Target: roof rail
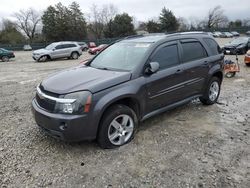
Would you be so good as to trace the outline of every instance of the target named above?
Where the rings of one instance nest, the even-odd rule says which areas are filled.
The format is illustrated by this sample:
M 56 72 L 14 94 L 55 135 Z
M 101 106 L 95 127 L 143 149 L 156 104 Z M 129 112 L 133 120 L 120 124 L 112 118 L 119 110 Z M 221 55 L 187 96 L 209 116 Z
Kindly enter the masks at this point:
M 162 36 L 160 35 L 166 35 L 166 33 L 149 33 L 147 34 L 143 34 L 143 36 L 160 36 L 158 35 Z
M 145 35 L 142 34 L 138 34 L 140 35 L 133 35 L 122 38 L 124 39 L 129 39 L 143 37 Z
M 184 35 L 188 35 L 191 34 L 189 35 L 196 34 L 207 34 L 207 32 L 199 31 L 191 31 L 187 32 L 182 32 L 170 33 L 166 33 L 166 36 L 173 36 Z

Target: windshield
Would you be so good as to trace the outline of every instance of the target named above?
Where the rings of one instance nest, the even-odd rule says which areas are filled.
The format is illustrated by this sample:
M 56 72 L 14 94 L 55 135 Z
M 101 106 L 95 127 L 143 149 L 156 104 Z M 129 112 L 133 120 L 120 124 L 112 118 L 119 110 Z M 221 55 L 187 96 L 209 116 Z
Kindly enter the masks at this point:
M 44 49 L 48 50 L 52 50 L 53 49 L 55 45 L 53 43 L 49 45 Z
M 238 38 L 234 40 L 230 43 L 235 44 L 247 43 L 249 39 L 246 37 L 241 37 L 239 38 Z
M 101 53 L 91 62 L 90 66 L 95 68 L 117 70 L 121 70 L 130 71 L 132 70 L 140 63 L 149 47 L 152 43 L 140 43 L 124 42 L 120 42 L 112 45 L 105 50 Z

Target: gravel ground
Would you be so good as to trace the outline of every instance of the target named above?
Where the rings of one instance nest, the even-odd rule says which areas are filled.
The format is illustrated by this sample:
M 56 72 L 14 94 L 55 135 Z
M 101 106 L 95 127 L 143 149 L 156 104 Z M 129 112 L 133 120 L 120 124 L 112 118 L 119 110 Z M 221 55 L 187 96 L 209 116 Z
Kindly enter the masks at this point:
M 243 65 L 243 56 L 240 56 L 241 70 L 234 78 L 229 79 L 225 78 L 223 83 L 221 95 L 218 104 L 211 106 L 204 106 L 197 100 L 171 111 L 161 114 L 142 123 L 134 140 L 127 145 L 113 150 L 101 150 L 94 141 L 70 144 L 55 140 L 39 130 L 32 116 L 30 105 L 35 92 L 35 88 L 39 82 L 53 72 L 76 65 L 82 60 L 88 57 L 87 53 L 78 60 L 61 60 L 45 63 L 35 63 L 31 58 L 31 52 L 16 52 L 16 59 L 6 63 L 0 62 L 0 187 L 172 187 L 249 187 L 250 183 L 250 82 L 250 68 Z M 220 44 L 226 43 L 227 39 L 219 40 Z

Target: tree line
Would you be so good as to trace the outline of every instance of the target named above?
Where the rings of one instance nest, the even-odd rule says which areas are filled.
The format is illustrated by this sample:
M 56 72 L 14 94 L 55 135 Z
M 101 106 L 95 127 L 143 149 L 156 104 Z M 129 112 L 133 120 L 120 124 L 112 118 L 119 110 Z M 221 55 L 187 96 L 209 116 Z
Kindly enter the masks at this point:
M 209 29 L 210 30 L 221 28 L 239 27 L 246 26 L 250 26 L 250 19 L 230 21 L 224 13 L 222 7 L 217 6 L 207 12 L 207 16 L 201 20 L 197 19 L 188 20 L 181 17 L 177 18 L 171 10 L 163 7 L 158 17 L 144 22 L 136 22 L 134 18 L 127 13 L 118 13 L 118 9 L 112 4 L 100 6 L 94 5 L 90 8 L 90 13 L 86 14 L 81 11 L 80 6 L 77 2 L 73 2 L 68 6 L 66 6 L 61 3 L 48 7 L 42 14 L 31 8 L 27 10 L 21 10 L 18 12 L 13 14 L 15 21 L 4 19 L 2 21 L 0 33 L 0 43 L 18 44 L 24 42 L 49 42 L 67 40 L 79 41 L 88 39 L 91 40 L 107 38 L 123 37 L 136 34 L 136 31 L 141 30 L 151 33 L 184 31 Z

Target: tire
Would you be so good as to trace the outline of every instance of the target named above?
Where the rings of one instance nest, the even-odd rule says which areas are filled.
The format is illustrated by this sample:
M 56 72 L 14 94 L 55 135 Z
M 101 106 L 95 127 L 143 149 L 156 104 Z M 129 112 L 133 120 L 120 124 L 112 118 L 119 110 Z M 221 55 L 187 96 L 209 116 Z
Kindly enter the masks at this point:
M 9 57 L 7 56 L 3 56 L 2 59 L 3 62 L 8 62 L 9 61 Z
M 228 78 L 231 78 L 235 76 L 236 72 L 228 72 L 224 75 Z
M 135 113 L 132 109 L 125 105 L 118 104 L 111 107 L 105 112 L 100 124 L 99 130 L 98 132 L 97 141 L 100 147 L 105 149 L 109 149 L 119 147 L 126 144 L 132 140 L 137 129 L 138 123 L 138 119 Z
M 205 92 L 203 96 L 199 98 L 201 102 L 205 105 L 211 105 L 217 102 L 218 99 L 220 94 L 221 84 L 221 79 L 220 79 L 217 77 L 212 77 L 211 80 L 210 80 Z
M 48 56 L 46 55 L 42 56 L 38 59 L 38 62 L 46 62 L 48 60 Z
M 78 60 L 79 56 L 77 52 L 72 52 L 71 57 L 71 58 L 76 60 L 77 58 Z

